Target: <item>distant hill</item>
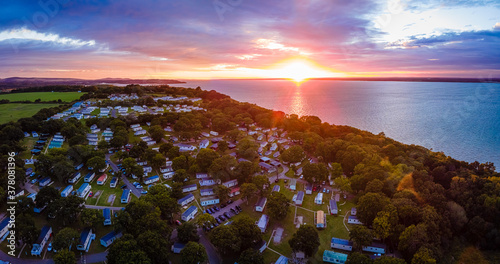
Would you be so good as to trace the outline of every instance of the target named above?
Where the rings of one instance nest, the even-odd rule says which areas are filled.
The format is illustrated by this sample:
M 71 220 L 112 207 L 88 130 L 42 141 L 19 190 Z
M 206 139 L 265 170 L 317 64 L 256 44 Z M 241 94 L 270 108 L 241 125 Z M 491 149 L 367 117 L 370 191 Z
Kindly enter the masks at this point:
M 0 90 L 16 88 L 20 88 L 40 86 L 57 85 L 88 85 L 111 84 L 122 84 L 126 85 L 131 84 L 152 84 L 161 85 L 170 84 L 185 83 L 180 81 L 175 80 L 161 79 L 140 79 L 118 78 L 106 78 L 93 80 L 89 80 L 72 78 L 40 78 L 32 77 L 34 78 L 22 77 L 9 77 L 11 78 L 0 79 Z

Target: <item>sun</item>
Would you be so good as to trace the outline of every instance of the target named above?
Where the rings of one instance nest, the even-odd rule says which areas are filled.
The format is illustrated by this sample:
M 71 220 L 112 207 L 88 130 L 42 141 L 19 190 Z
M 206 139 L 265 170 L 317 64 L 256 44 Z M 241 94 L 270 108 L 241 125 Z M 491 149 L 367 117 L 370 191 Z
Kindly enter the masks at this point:
M 330 77 L 336 77 L 340 75 L 336 72 L 332 71 L 332 70 L 322 66 L 311 60 L 303 58 L 292 58 L 280 62 L 275 65 L 270 71 L 270 75 L 275 78 L 284 78 L 289 79 L 297 83 L 300 83 L 306 80 L 311 78 Z

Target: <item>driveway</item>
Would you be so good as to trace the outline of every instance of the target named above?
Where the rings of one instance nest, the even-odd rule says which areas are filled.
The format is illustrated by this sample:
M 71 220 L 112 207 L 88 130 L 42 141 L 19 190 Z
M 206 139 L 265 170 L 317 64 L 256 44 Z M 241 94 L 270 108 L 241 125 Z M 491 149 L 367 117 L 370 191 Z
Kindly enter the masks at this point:
M 200 227 L 198 230 L 198 234 L 200 237 L 199 243 L 203 245 L 205 248 L 207 253 L 208 259 L 210 264 L 218 264 L 222 262 L 218 253 L 213 245 L 209 240 L 207 236 Z
M 237 205 L 241 205 L 243 203 L 242 199 L 239 199 L 233 202 L 233 203 L 228 205 L 224 208 L 220 208 L 220 205 L 217 206 L 221 209 L 213 214 L 212 215 L 213 217 L 217 217 L 225 213 L 226 212 L 228 212 L 231 216 L 234 215 L 230 210 L 230 209 L 235 207 Z M 208 206 L 211 207 L 213 206 Z
M 137 197 L 140 197 L 141 195 L 140 191 L 131 183 L 130 182 L 126 177 L 122 175 L 121 177 L 122 181 L 126 184 L 127 188 Z M 105 154 L 105 156 L 113 170 L 114 171 L 117 173 L 121 173 L 120 169 L 110 160 L 110 156 L 113 154 Z

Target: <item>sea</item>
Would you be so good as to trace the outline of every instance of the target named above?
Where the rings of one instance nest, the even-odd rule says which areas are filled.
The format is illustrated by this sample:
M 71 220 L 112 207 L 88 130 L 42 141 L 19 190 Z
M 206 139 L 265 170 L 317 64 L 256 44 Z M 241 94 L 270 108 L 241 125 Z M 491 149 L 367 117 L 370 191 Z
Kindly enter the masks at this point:
M 183 80 L 187 83 L 174 85 L 194 88 L 198 86 L 205 90 L 213 90 L 228 95 L 235 100 L 252 103 L 265 108 L 282 111 L 288 114 L 313 115 L 330 124 L 351 126 L 377 134 L 383 132 L 389 137 L 406 144 L 417 144 L 445 154 L 459 160 L 486 162 L 495 162 L 498 171 L 500 167 L 500 84 L 496 83 L 422 82 L 356 81 L 322 80 L 309 80 L 299 84 L 286 80 Z

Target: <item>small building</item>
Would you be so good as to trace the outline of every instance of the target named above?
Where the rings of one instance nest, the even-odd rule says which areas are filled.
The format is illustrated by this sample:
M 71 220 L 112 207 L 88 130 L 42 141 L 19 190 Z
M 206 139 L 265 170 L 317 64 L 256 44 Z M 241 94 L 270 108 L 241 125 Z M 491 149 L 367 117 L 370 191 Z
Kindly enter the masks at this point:
M 98 178 L 97 183 L 97 185 L 104 185 L 107 180 L 108 177 L 107 174 L 103 174 Z
M 175 174 L 175 172 L 171 171 L 169 172 L 163 173 L 163 178 L 165 179 L 169 179 L 173 178 L 173 177 Z
M 88 252 L 89 249 L 92 242 L 95 238 L 95 234 L 93 234 L 92 229 L 87 227 L 88 228 L 84 228 L 81 234 L 79 243 L 77 246 L 77 250 Z
M 215 196 L 210 196 L 212 197 L 204 197 L 200 198 L 200 202 L 201 206 L 206 206 L 218 204 L 220 202 L 219 198 Z
M 73 186 L 71 185 L 67 185 L 69 186 L 65 187 L 61 193 L 61 197 L 68 197 L 71 193 L 73 190 Z
M 78 171 L 83 168 L 84 164 L 82 163 L 78 164 L 80 165 L 75 166 L 75 170 Z
M 50 238 L 52 234 L 52 229 L 50 226 L 46 225 L 42 227 L 40 234 L 36 241 L 32 246 L 31 255 L 34 256 L 41 256 L 41 254 L 46 244 Z
M 297 194 L 295 202 L 295 205 L 302 205 L 303 203 L 304 197 L 304 193 L 303 191 L 299 191 Z
M 199 181 L 200 186 L 212 186 L 216 184 L 216 181 L 212 178 L 204 178 Z
M 217 136 L 219 135 L 219 133 L 214 131 L 210 131 L 210 135 Z
M 0 242 L 4 240 L 5 239 L 9 232 L 9 222 L 10 218 L 9 217 L 5 217 L 0 223 Z
M 263 162 L 259 162 L 259 164 L 258 164 L 262 170 L 268 173 L 271 173 L 276 171 L 276 168 L 273 166 L 267 163 Z
M 91 189 L 91 185 L 90 185 L 87 183 L 83 183 L 78 189 L 76 193 L 78 197 L 85 199 L 86 199 Z
M 348 255 L 346 254 L 333 251 L 329 250 L 325 250 L 323 254 L 323 262 L 330 263 L 340 264 L 344 264 L 347 260 Z
M 113 177 L 110 182 L 110 188 L 115 188 L 118 182 L 118 178 L 117 177 Z
M 171 166 L 163 166 L 161 167 L 160 168 L 160 172 L 162 173 L 173 172 L 173 170 Z
M 194 201 L 195 198 L 193 194 L 191 193 L 183 197 L 178 200 L 178 204 L 181 206 L 184 206 Z
M 386 246 L 384 244 L 380 243 L 373 242 L 370 246 L 363 246 L 362 249 L 363 251 L 372 253 L 381 254 L 385 254 L 385 250 Z
M 213 189 L 200 189 L 200 195 L 203 196 L 207 196 L 214 195 L 214 193 Z
M 290 190 L 294 190 L 295 192 L 296 188 L 297 180 L 295 179 L 291 179 L 290 182 Z
M 149 177 L 144 180 L 144 184 L 151 184 L 159 181 L 160 179 L 158 175 L 154 175 L 154 176 Z
M 255 205 L 255 210 L 258 212 L 263 212 L 265 208 L 267 202 L 267 198 L 263 197 L 261 197 Z
M 196 184 L 193 184 L 184 186 L 183 185 L 182 192 L 189 192 L 197 190 L 197 186 Z
M 209 177 L 207 173 L 196 173 L 196 179 L 210 178 Z
M 280 186 L 278 185 L 274 185 L 272 191 L 273 192 L 279 192 L 280 190 Z
M 194 218 L 197 212 L 198 212 L 198 208 L 197 207 L 193 205 L 194 206 L 190 206 L 186 211 L 182 213 L 181 219 L 186 222 Z
M 262 214 L 258 222 L 256 222 L 257 227 L 258 226 L 262 233 L 265 233 L 266 230 L 269 222 L 269 218 L 266 214 Z
M 353 245 L 354 244 L 350 241 L 345 239 L 335 238 L 337 237 L 332 237 L 331 242 L 331 248 L 333 248 L 348 251 L 352 251 Z
M 351 210 L 351 214 L 352 216 L 356 216 L 357 212 L 357 211 L 356 207 L 352 207 Z
M 179 144 L 175 144 L 175 146 L 179 147 L 179 151 L 182 152 L 188 152 L 196 150 L 196 147 L 192 145 L 180 143 Z
M 237 179 L 232 179 L 234 180 L 230 180 L 223 183 L 221 184 L 229 188 L 233 187 L 238 185 L 238 183 Z
M 199 144 L 199 149 L 203 149 L 208 147 L 209 143 L 209 140 L 205 139 L 203 139 Z
M 308 183 L 306 184 L 304 190 L 305 188 L 305 194 L 312 194 L 312 188 L 313 190 L 312 185 L 311 183 Z
M 326 217 L 324 211 L 320 210 L 316 212 L 316 227 L 319 229 L 326 228 Z
M 323 193 L 319 192 L 315 198 L 314 202 L 319 205 L 320 205 L 324 202 L 322 202 L 323 198 Z
M 284 257 L 286 256 L 281 255 L 276 261 L 274 264 L 288 264 L 288 258 Z
M 184 249 L 186 245 L 182 243 L 174 243 L 171 248 L 172 252 L 176 254 L 180 254 L 183 249 Z
M 103 247 L 108 247 L 117 239 L 121 237 L 122 237 L 122 232 L 118 231 L 111 231 L 111 232 L 102 237 L 100 240 L 101 245 L 105 246 Z
M 124 204 L 128 203 L 130 200 L 130 190 L 128 189 L 124 189 L 126 190 L 123 190 L 121 197 L 121 203 Z
M 240 194 L 240 187 L 232 187 L 230 190 L 229 197 L 233 197 Z
M 329 203 L 330 207 L 330 214 L 332 215 L 336 215 L 338 214 L 338 210 L 337 203 L 334 199 L 331 199 Z
M 95 174 L 96 173 L 91 172 L 89 173 L 84 177 L 84 181 L 85 183 L 89 183 L 92 182 L 93 178 L 94 180 Z
M 39 149 L 32 149 L 31 152 L 31 154 L 36 155 L 37 155 L 41 154 L 41 150 Z
M 104 226 L 110 225 L 112 224 L 111 215 L 111 210 L 108 208 L 104 208 L 103 211 L 104 222 L 103 223 Z
M 362 225 L 362 223 L 356 216 L 352 216 L 352 215 L 348 217 L 348 223 L 351 224 L 357 224 Z
M 52 181 L 50 177 L 45 177 L 47 178 L 44 178 L 39 181 L 39 185 L 40 187 L 44 187 L 49 185 L 53 182 Z

